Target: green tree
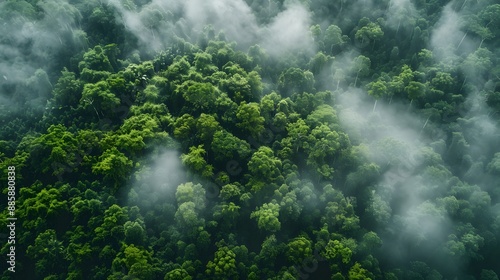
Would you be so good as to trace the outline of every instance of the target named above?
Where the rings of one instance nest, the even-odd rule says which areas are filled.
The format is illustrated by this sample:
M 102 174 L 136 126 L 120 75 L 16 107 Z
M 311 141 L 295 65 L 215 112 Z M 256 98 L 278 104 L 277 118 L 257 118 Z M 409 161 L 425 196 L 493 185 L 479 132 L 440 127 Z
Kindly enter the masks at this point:
M 381 80 L 377 80 L 377 81 L 369 83 L 367 86 L 368 88 L 368 94 L 376 99 L 375 100 L 374 106 L 372 111 L 374 112 L 375 111 L 377 102 L 379 98 L 384 96 L 388 94 L 388 89 L 386 85 L 386 82 Z
M 115 183 L 115 187 L 118 187 L 118 183 L 127 178 L 129 175 L 133 165 L 133 161 L 129 159 L 115 147 L 111 147 L 113 148 L 107 150 L 98 158 L 98 162 L 92 166 L 92 173 L 97 174 L 104 175 L 104 179 L 109 179 Z
M 143 244 L 145 240 L 146 236 L 145 230 L 141 224 L 135 221 L 134 222 L 128 221 L 124 224 L 125 242 L 128 244 L 134 244 L 139 246 Z
M 481 272 L 480 279 L 483 280 L 498 280 L 499 278 L 497 274 L 492 270 L 482 269 Z
M 230 203 L 223 203 L 221 206 L 221 212 L 223 219 L 233 224 L 235 223 L 240 214 L 239 213 L 241 207 L 232 202 L 228 202 Z
M 38 189 L 38 192 L 28 191 L 22 193 L 23 198 L 19 213 L 19 216 L 25 219 L 22 226 L 27 230 L 38 233 L 47 228 L 47 225 L 56 226 L 58 218 L 63 221 L 68 218 L 69 209 L 68 205 L 68 201 L 64 199 L 64 194 L 62 189 L 56 188 L 49 185 L 45 188 L 41 187 L 43 186 L 39 181 L 29 187 L 33 189 Z
M 484 22 L 486 23 L 486 27 L 489 27 L 490 25 L 494 26 L 498 26 L 499 22 L 500 23 L 499 19 L 500 15 L 500 4 L 494 4 L 486 7 L 482 10 L 481 11 L 479 15 Z
M 203 177 L 207 178 L 211 178 L 213 175 L 213 166 L 207 163 L 205 159 L 206 151 L 203 144 L 198 146 L 194 146 L 189 148 L 189 154 L 182 154 L 181 157 L 182 163 L 189 167 L 196 172 L 200 173 Z
M 367 57 L 362 55 L 358 55 L 353 61 L 353 63 L 352 70 L 356 72 L 356 75 L 354 83 L 354 87 L 356 87 L 359 76 L 367 76 L 369 73 L 371 64 L 371 60 Z
M 309 127 L 315 128 L 322 125 L 325 125 L 333 129 L 338 122 L 337 114 L 335 110 L 331 106 L 326 104 L 323 104 L 316 107 L 314 111 L 310 112 L 306 119 L 306 122 Z
M 268 183 L 273 181 L 277 179 L 281 174 L 282 163 L 281 160 L 274 156 L 273 150 L 266 146 L 262 146 L 255 152 L 254 152 L 248 163 L 248 169 L 249 171 L 257 182 Z M 252 186 L 252 190 L 257 191 L 262 188 L 263 184 L 255 184 Z
M 84 108 L 91 108 L 95 113 L 99 119 L 106 116 L 110 117 L 113 116 L 112 112 L 120 103 L 120 99 L 115 96 L 110 90 L 109 85 L 106 81 L 100 81 L 94 84 L 92 83 L 85 84 L 80 101 L 81 106 Z
M 92 49 L 88 51 L 83 55 L 83 59 L 78 65 L 79 70 L 82 71 L 86 68 L 91 70 L 104 71 L 113 72 L 113 68 L 109 59 L 103 47 L 98 45 Z
M 234 100 L 235 102 L 239 103 L 244 101 L 253 100 L 252 95 L 252 88 L 246 76 L 246 74 L 234 73 L 225 80 L 223 82 L 223 87 L 226 92 L 230 98 Z
M 101 224 L 94 229 L 95 236 L 92 242 L 101 245 L 108 244 L 113 246 L 113 248 L 118 249 L 119 242 L 122 242 L 125 236 L 124 225 L 128 219 L 127 209 L 121 207 L 116 204 L 114 204 L 104 211 L 104 217 Z
M 308 65 L 312 72 L 315 76 L 322 74 L 323 76 L 327 76 L 324 74 L 329 73 L 325 71 L 329 71 L 328 67 L 331 63 L 333 57 L 325 55 L 324 53 L 320 52 L 319 52 L 309 61 Z
M 166 273 L 164 277 L 164 280 L 192 280 L 192 278 L 186 270 L 182 268 L 176 268 Z
M 495 153 L 495 154 L 493 158 L 489 164 L 487 166 L 487 170 L 492 174 L 500 175 L 500 153 Z
M 481 49 L 481 45 L 482 47 L 484 41 L 487 40 L 491 39 L 495 37 L 494 35 L 488 27 L 484 25 L 480 17 L 481 16 L 475 15 L 469 15 L 466 20 L 466 24 L 467 32 L 471 32 L 481 38 L 481 41 L 479 46 Z
M 64 248 L 62 243 L 57 237 L 56 232 L 52 229 L 48 229 L 37 236 L 33 245 L 29 245 L 27 249 L 27 254 L 35 260 L 35 268 L 37 275 L 44 276 L 60 272 L 60 264 L 65 262 L 65 255 Z
M 271 232 L 275 232 L 281 229 L 281 224 L 278 218 L 279 216 L 279 205 L 274 202 L 266 203 L 261 206 L 256 208 L 256 210 L 251 213 L 250 218 L 257 219 L 257 224 L 259 229 Z
M 264 125 L 265 119 L 261 116 L 259 107 L 258 103 L 253 102 L 249 103 L 242 102 L 238 108 L 236 113 L 236 117 L 238 121 L 236 125 L 240 128 L 249 133 L 255 137 L 259 135 L 264 131 Z
M 220 194 L 220 197 L 225 200 L 228 201 L 237 198 L 239 198 L 241 194 L 241 189 L 238 185 L 234 184 L 227 184 L 223 186 L 222 187 Z
M 306 259 L 312 257 L 312 242 L 308 238 L 304 237 L 297 237 L 288 243 L 286 249 L 286 255 L 289 262 L 293 264 L 298 264 L 302 263 Z
M 267 123 L 275 114 L 276 112 L 277 103 L 281 101 L 281 99 L 280 95 L 273 91 L 273 92 L 262 97 L 260 104 L 261 115 L 265 117 Z
M 365 269 L 357 262 L 349 269 L 348 275 L 348 279 L 351 280 L 371 280 L 371 278 L 369 276 L 369 272 Z
M 197 71 L 204 74 L 208 75 L 213 73 L 217 71 L 217 69 L 212 63 L 212 56 L 209 54 L 200 52 L 195 54 L 194 63 L 194 65 Z
M 375 43 L 375 42 L 383 37 L 384 33 L 378 23 L 375 23 L 371 22 L 366 25 L 360 28 L 355 34 L 355 38 L 359 43 L 360 41 L 361 46 L 366 46 L 364 45 L 370 42 L 373 42 L 373 47 Z
M 175 220 L 181 229 L 185 230 L 188 234 L 188 236 L 192 236 L 195 232 L 198 226 L 202 226 L 204 223 L 204 219 L 200 218 L 196 205 L 190 201 L 180 204 L 175 214 Z
M 137 247 L 133 245 L 126 245 L 122 246 L 122 251 L 118 254 L 113 262 L 113 270 L 117 272 L 123 271 L 124 268 L 128 273 L 129 276 L 140 279 L 151 279 L 153 276 L 153 268 L 151 264 L 151 260 L 152 254 L 141 247 Z
M 463 67 L 468 76 L 472 76 L 484 79 L 487 73 L 492 66 L 493 65 L 491 60 L 493 56 L 492 52 L 486 48 L 478 48 L 477 50 L 467 56 L 463 63 Z
M 30 148 L 30 158 L 32 163 L 37 163 L 41 169 L 41 172 L 46 173 L 52 170 L 52 175 L 60 177 L 65 173 L 74 171 L 74 170 L 82 160 L 80 153 L 82 153 L 79 148 L 80 142 L 79 144 L 74 134 L 69 131 L 65 126 L 58 124 L 60 125 L 52 125 L 48 128 L 46 133 L 35 139 L 33 143 L 35 146 Z
M 206 268 L 206 274 L 210 276 L 214 279 L 239 279 L 237 268 L 236 255 L 231 249 L 224 245 L 219 244 L 216 253 L 215 251 L 214 259 L 208 262 Z
M 240 139 L 229 132 L 225 130 L 218 130 L 213 135 L 213 140 L 211 145 L 211 149 L 213 152 L 216 159 L 220 161 L 239 160 L 243 160 L 249 157 L 251 153 L 250 145 L 244 140 Z
M 195 134 L 196 121 L 192 115 L 188 114 L 183 114 L 183 115 L 177 118 L 174 123 L 174 129 L 173 133 L 175 137 L 181 140 L 188 140 L 192 139 Z
M 341 48 L 345 43 L 345 41 L 342 35 L 342 30 L 336 25 L 331 24 L 326 30 L 325 29 L 323 40 L 325 47 L 326 51 L 328 51 L 332 55 L 335 51 L 339 51 Z
M 279 76 L 278 83 L 278 88 L 282 96 L 289 96 L 293 94 L 293 93 L 312 92 L 314 91 L 314 82 L 315 84 L 314 75 L 309 71 L 305 71 L 298 68 L 289 68 Z
M 280 202 L 280 211 L 282 215 L 283 219 L 294 221 L 298 219 L 302 211 L 302 206 L 298 201 L 297 196 L 295 191 L 291 191 L 286 193 L 283 197 Z
M 206 194 L 205 190 L 201 184 L 193 184 L 192 182 L 188 182 L 179 185 L 175 194 L 178 206 L 186 202 L 192 202 L 196 205 L 196 209 L 200 211 L 204 209 L 205 205 L 205 194 Z
M 209 143 L 214 138 L 214 134 L 219 131 L 223 130 L 223 129 L 219 123 L 213 115 L 209 115 L 204 113 L 202 113 L 198 119 L 196 121 L 196 126 L 198 138 L 206 143 Z
M 329 165 L 329 162 L 332 161 L 334 156 L 337 152 L 340 147 L 339 139 L 339 135 L 336 131 L 332 131 L 327 125 L 323 124 L 312 130 L 308 138 L 310 145 L 308 149 L 306 149 L 308 152 L 307 164 L 315 169 L 318 173 L 327 178 L 332 178 L 334 171 L 333 167 Z
M 327 244 L 322 255 L 324 257 L 328 260 L 333 262 L 341 260 L 340 261 L 345 264 L 348 264 L 351 260 L 352 255 L 352 251 L 342 243 L 338 240 L 330 240 Z
M 278 242 L 275 235 L 273 234 L 272 234 L 267 237 L 266 237 L 261 246 L 261 249 L 258 255 L 258 259 L 264 264 L 270 265 L 270 264 L 274 263 L 275 260 L 279 255 L 285 248 L 283 245 Z
M 371 253 L 382 246 L 382 241 L 378 235 L 375 232 L 371 231 L 364 234 L 360 245 L 360 249 L 366 253 L 366 254 L 370 254 Z
M 406 93 L 408 94 L 408 98 L 411 100 L 410 105 L 412 104 L 415 99 L 417 99 L 421 97 L 425 94 L 426 85 L 422 83 L 415 81 L 411 81 L 405 88 Z
M 310 128 L 303 119 L 298 119 L 296 122 L 287 124 L 286 129 L 289 135 L 281 141 L 283 147 L 285 147 L 292 151 L 298 152 L 299 150 L 303 151 L 309 148 L 308 136 L 309 134 Z M 284 150 L 282 153 L 280 150 L 282 157 Z
M 209 83 L 202 83 L 190 81 L 186 81 L 175 90 L 181 92 L 183 97 L 193 108 L 195 112 L 203 111 L 204 112 L 211 112 L 215 107 L 215 103 L 219 93 L 213 85 Z
M 340 201 L 332 201 L 327 203 L 325 210 L 325 214 L 322 219 L 323 222 L 328 224 L 332 229 L 336 230 L 340 230 L 344 232 L 354 232 L 358 230 L 360 226 L 359 223 L 359 218 L 354 212 L 354 208 L 352 204 L 349 200 L 345 199 Z

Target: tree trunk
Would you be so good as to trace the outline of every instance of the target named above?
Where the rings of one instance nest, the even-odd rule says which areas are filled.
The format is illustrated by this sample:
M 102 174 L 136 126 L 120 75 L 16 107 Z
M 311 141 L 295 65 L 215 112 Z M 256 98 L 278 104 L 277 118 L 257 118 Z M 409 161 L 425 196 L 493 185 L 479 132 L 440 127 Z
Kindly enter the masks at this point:
M 467 78 L 467 76 L 465 76 L 464 80 L 461 86 L 460 91 L 461 91 L 466 82 Z
M 469 0 L 465 0 L 463 4 L 460 9 L 461 10 L 462 10 L 468 1 Z
M 422 128 L 423 130 L 425 128 L 430 118 L 430 116 L 429 116 L 424 124 Z
M 98 117 L 99 121 L 100 120 L 100 116 L 99 116 L 98 112 L 94 106 L 92 105 L 93 108 L 95 112 Z
M 378 99 L 375 99 L 374 105 L 373 108 L 372 113 L 375 112 L 376 107 Z
M 478 48 L 481 48 L 482 45 L 485 39 L 486 38 L 482 38 L 482 39 Z
M 469 32 L 466 32 L 458 45 L 456 49 L 458 49 L 461 45 L 466 37 L 468 33 Z

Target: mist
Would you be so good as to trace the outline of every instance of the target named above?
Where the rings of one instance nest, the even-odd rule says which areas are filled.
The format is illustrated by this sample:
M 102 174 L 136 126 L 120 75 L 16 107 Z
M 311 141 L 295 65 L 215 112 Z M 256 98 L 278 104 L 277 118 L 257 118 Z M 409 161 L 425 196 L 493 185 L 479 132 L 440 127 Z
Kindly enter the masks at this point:
M 367 144 L 368 158 L 380 167 L 381 175 L 375 186 L 373 194 L 378 205 L 369 205 L 371 211 L 380 207 L 392 209 L 389 220 L 379 219 L 375 216 L 378 232 L 383 240 L 383 258 L 390 263 L 401 264 L 421 256 L 431 257 L 435 253 L 442 257 L 442 253 L 438 252 L 428 253 L 429 249 L 437 250 L 450 233 L 450 226 L 451 222 L 444 211 L 434 206 L 434 193 L 442 193 L 447 187 L 446 180 L 442 181 L 433 174 L 433 170 L 425 167 L 429 156 L 441 158 L 434 152 L 424 148 L 434 141 L 422 132 L 426 120 L 421 118 L 407 109 L 407 105 L 401 104 L 389 104 L 380 100 L 374 113 L 373 110 L 373 99 L 368 97 L 367 93 L 361 89 L 349 88 L 336 99 L 340 105 L 339 119 L 343 127 L 348 133 L 353 143 L 362 143 Z M 442 137 L 445 133 L 437 131 L 436 138 Z M 431 168 L 440 169 L 437 165 Z
M 312 38 L 309 31 L 310 24 L 310 14 L 304 7 L 298 4 L 291 4 L 284 11 L 277 15 L 269 25 L 263 30 L 260 41 L 262 46 L 267 50 L 270 55 L 277 56 L 281 56 L 291 52 L 295 52 L 300 51 L 310 55 L 314 54 L 315 50 L 313 46 Z
M 464 136 L 468 146 L 463 156 L 462 171 L 458 175 L 472 184 L 480 184 L 483 189 L 493 191 L 494 181 L 499 178 L 486 173 L 486 167 L 495 153 L 500 150 L 496 144 L 500 136 L 500 129 L 497 122 L 491 117 L 496 114 L 486 103 L 486 93 L 494 90 L 494 82 L 488 80 L 493 78 L 484 69 L 495 62 L 495 55 L 488 50 L 479 47 L 481 43 L 479 38 L 473 38 L 463 31 L 464 23 L 466 16 L 463 11 L 454 11 L 453 7 L 457 7 L 457 2 L 452 0 L 443 10 L 440 18 L 431 35 L 430 47 L 433 51 L 435 61 L 443 64 L 445 68 L 461 72 L 464 77 L 462 87 L 466 94 L 464 105 L 460 110 L 460 117 L 458 121 L 460 127 L 457 131 Z
M 166 279 L 176 273 L 187 277 L 233 279 L 237 274 L 253 279 L 289 279 L 309 257 L 318 270 L 312 279 L 337 278 L 411 278 L 413 265 L 424 267 L 413 278 L 457 279 L 480 276 L 481 270 L 496 270 L 500 229 L 500 151 L 498 45 L 490 19 L 480 1 L 359 0 L 355 1 L 255 0 L 195 0 L 93 1 L 46 0 L 14 8 L 20 1 L 0 2 L 0 122 L 5 128 L 0 135 L 0 164 L 18 164 L 24 172 L 32 167 L 38 178 L 22 178 L 36 188 L 58 188 L 47 194 L 68 207 L 60 211 L 70 219 L 79 209 L 72 202 L 90 200 L 81 188 L 89 185 L 103 194 L 101 204 L 122 204 L 144 231 L 140 244 L 122 236 L 111 236 L 113 249 L 101 254 L 97 241 L 108 241 L 100 228 L 102 213 L 92 212 L 92 224 L 76 220 L 54 231 L 53 237 L 66 247 L 63 264 L 71 264 L 54 270 L 61 279 L 73 272 L 67 270 L 82 264 L 73 249 L 88 243 L 88 254 L 102 275 L 109 272 L 119 278 Z M 26 243 L 48 239 L 45 231 L 58 221 L 51 213 L 44 225 L 29 214 L 23 226 Z M 65 160 L 72 154 L 82 156 L 78 163 L 67 167 L 72 176 L 53 178 L 50 161 Z M 46 257 L 27 244 L 23 249 L 32 255 L 27 267 L 36 267 L 38 274 L 50 273 L 38 262 Z M 82 66 L 90 60 L 106 63 L 105 70 L 82 71 Z M 94 105 L 112 116 L 105 127 L 94 122 L 101 117 Z M 146 256 L 135 268 L 127 259 L 128 253 Z M 227 45 L 216 54 L 210 52 L 209 41 Z M 34 191 L 19 192 L 20 201 L 33 201 Z M 29 120 L 24 131 L 13 111 Z M 72 73 L 56 84 L 64 67 Z M 89 279 L 91 272 L 81 271 L 71 275 Z M 218 267 L 224 257 L 235 264 Z M 62 132 L 46 129 L 60 123 Z M 83 228 L 89 234 L 75 237 Z M 96 99 L 78 97 L 84 93 Z M 111 147 L 120 153 L 108 153 Z
M 15 4 L 8 2 L 0 3 L 0 18 L 5 23 L 0 25 L 0 99 L 3 104 L 7 104 L 6 111 L 13 112 L 24 110 L 42 112 L 46 102 L 50 97 L 52 85 L 56 78 L 52 73 L 59 73 L 62 64 L 66 64 L 74 51 L 85 49 L 85 33 L 80 29 L 79 22 L 81 16 L 79 12 L 65 0 L 57 0 L 48 2 L 40 2 L 38 6 L 42 11 L 44 16 L 38 19 L 35 9 L 25 12 L 29 17 L 13 12 L 16 8 Z M 41 74 L 45 76 L 48 78 L 41 78 Z
M 349 87 L 339 92 L 337 99 L 340 121 L 353 143 L 364 143 L 368 158 L 380 167 L 381 175 L 378 181 L 374 183 L 373 199 L 367 210 L 378 212 L 374 217 L 378 233 L 383 240 L 380 258 L 386 262 L 395 265 L 403 265 L 415 260 L 424 260 L 439 266 L 445 275 L 465 275 L 464 264 L 471 260 L 479 248 L 466 248 L 468 256 L 458 255 L 451 248 L 464 232 L 463 225 L 456 222 L 454 210 L 449 209 L 448 198 L 435 199 L 456 192 L 461 188 L 471 188 L 464 198 L 471 203 L 478 203 L 478 197 L 482 197 L 484 214 L 475 214 L 477 219 L 498 215 L 498 205 L 491 201 L 489 193 L 498 195 L 498 176 L 489 173 L 486 167 L 499 150 L 498 143 L 500 132 L 498 124 L 492 116 L 496 114 L 486 103 L 486 92 L 493 92 L 493 83 L 487 82 L 490 77 L 482 69 L 494 61 L 493 54 L 478 48 L 480 42 L 463 32 L 464 14 L 453 10 L 454 1 L 445 6 L 432 30 L 428 48 L 432 50 L 434 59 L 442 67 L 442 71 L 459 72 L 465 77 L 463 88 L 466 93 L 464 105 L 460 107 L 456 126 L 452 129 L 440 126 L 431 120 L 423 118 L 405 104 L 389 104 L 381 99 L 372 111 L 374 100 L 362 89 Z M 457 140 L 450 139 L 452 132 L 458 132 L 465 137 L 466 149 L 460 157 L 462 169 L 449 171 L 450 160 L 443 145 Z M 410 1 L 391 1 L 387 13 L 387 23 L 390 28 L 401 31 L 397 14 L 405 10 L 410 17 L 416 12 Z M 337 57 L 333 64 L 342 65 L 348 70 L 356 54 L 351 53 Z M 471 231 L 480 245 L 486 239 Z
M 444 7 L 438 22 L 437 22 L 432 31 L 430 41 L 430 48 L 433 52 L 435 59 L 444 64 L 450 66 L 458 62 L 460 59 L 459 55 L 465 53 L 469 53 L 477 47 L 476 43 L 469 38 L 466 33 L 462 31 L 464 20 L 461 14 L 453 10 L 454 3 L 453 1 Z
M 178 185 L 184 183 L 187 178 L 187 174 L 183 165 L 180 159 L 180 153 L 176 150 L 160 150 L 160 152 L 154 154 L 144 159 L 143 167 L 135 173 L 135 176 L 129 183 L 131 187 L 128 194 L 127 203 L 132 206 L 137 205 L 142 208 L 151 210 L 154 205 L 160 205 L 166 202 L 171 203 L 175 202 L 175 193 Z
M 259 24 L 251 8 L 242 0 L 221 0 L 211 1 L 193 0 L 191 1 L 170 1 L 166 3 L 162 1 L 155 1 L 136 9 L 127 9 L 120 1 L 109 1 L 116 9 L 120 21 L 128 31 L 135 35 L 140 41 L 142 47 L 152 51 L 159 51 L 169 44 L 174 36 L 181 37 L 194 43 L 206 30 L 207 25 L 213 28 L 213 35 L 222 34 L 229 41 L 236 41 L 238 49 L 245 51 L 252 45 L 259 45 L 265 49 L 270 56 L 279 56 L 300 51 L 309 54 L 314 54 L 315 48 L 309 32 L 311 13 L 301 4 L 294 2 L 290 4 L 286 4 L 284 10 L 276 15 L 268 24 Z M 158 19 L 153 23 L 149 23 L 152 17 Z
M 404 28 L 403 32 L 408 33 L 407 27 L 415 24 L 416 17 L 419 15 L 413 4 L 410 0 L 391 0 L 388 7 L 386 14 L 387 19 L 386 23 L 389 27 L 399 33 L 400 28 Z

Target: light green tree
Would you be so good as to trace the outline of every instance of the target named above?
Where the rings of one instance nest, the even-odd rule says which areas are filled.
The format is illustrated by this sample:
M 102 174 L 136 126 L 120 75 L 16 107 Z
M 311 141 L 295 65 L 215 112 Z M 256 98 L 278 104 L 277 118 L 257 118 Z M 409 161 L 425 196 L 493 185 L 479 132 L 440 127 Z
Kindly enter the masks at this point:
M 264 125 L 265 119 L 261 116 L 259 107 L 258 103 L 253 102 L 249 103 L 242 102 L 238 108 L 236 114 L 237 122 L 237 126 L 245 131 L 250 133 L 254 138 L 264 131 Z
M 218 249 L 215 253 L 213 260 L 209 261 L 206 267 L 206 274 L 210 276 L 214 279 L 233 279 L 237 280 L 239 277 L 237 269 L 236 254 L 230 249 L 227 246 L 220 244 Z
M 286 249 L 286 255 L 289 262 L 293 264 L 299 264 L 308 258 L 312 257 L 312 242 L 307 238 L 302 236 L 294 239 L 287 244 Z
M 189 147 L 189 154 L 182 154 L 181 157 L 182 163 L 189 167 L 193 170 L 199 173 L 206 178 L 211 178 L 213 175 L 213 166 L 207 163 L 205 159 L 206 151 L 204 148 L 204 145 L 200 145 L 196 146 Z
M 251 213 L 250 218 L 257 219 L 257 224 L 259 229 L 271 232 L 275 232 L 281 229 L 281 224 L 278 218 L 279 216 L 279 205 L 274 202 L 269 203 L 264 203 L 261 207 L 257 207 L 257 209 Z

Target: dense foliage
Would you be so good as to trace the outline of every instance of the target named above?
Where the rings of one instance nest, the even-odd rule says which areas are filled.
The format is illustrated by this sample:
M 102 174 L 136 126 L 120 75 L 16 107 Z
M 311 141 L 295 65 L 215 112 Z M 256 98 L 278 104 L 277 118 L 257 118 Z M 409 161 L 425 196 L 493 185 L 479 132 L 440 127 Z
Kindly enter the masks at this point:
M 500 5 L 494 1 L 401 0 L 315 1 L 244 0 L 188 1 L 108 0 L 7 0 L 0 3 L 0 182 L 5 185 L 9 165 L 16 168 L 16 273 L 3 269 L 2 279 L 440 279 L 498 279 L 500 250 Z M 0 227 L 6 230 L 8 210 L 0 213 Z M 7 188 L 2 188 L 1 210 L 7 209 Z M 1 255 L 6 258 L 10 246 L 3 237 Z

